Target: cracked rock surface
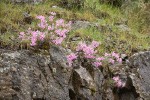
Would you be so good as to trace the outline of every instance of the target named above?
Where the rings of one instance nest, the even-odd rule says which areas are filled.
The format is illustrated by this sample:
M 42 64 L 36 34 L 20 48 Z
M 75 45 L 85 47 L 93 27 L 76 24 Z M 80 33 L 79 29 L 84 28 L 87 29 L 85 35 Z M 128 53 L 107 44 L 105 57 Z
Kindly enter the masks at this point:
M 106 71 L 100 68 L 95 68 L 91 65 L 85 62 L 78 67 L 68 67 L 66 57 L 67 52 L 64 48 L 52 46 L 49 51 L 49 55 L 36 54 L 30 51 L 26 50 L 15 51 L 0 49 L 0 100 L 150 100 L 150 71 L 150 51 L 142 52 L 136 54 L 130 57 L 128 64 L 119 65 L 113 66 L 114 70 Z M 119 75 L 126 82 L 126 86 L 122 88 L 118 88 L 108 85 L 108 79 L 111 79 L 114 74 Z M 107 68 L 111 70 L 110 66 Z

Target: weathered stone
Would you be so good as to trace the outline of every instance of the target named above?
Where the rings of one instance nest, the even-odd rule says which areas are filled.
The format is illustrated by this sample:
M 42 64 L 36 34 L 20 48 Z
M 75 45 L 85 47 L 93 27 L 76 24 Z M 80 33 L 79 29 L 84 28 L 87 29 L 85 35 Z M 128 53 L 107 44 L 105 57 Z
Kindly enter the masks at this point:
M 150 98 L 150 71 L 149 73 L 150 69 L 150 51 L 145 51 L 147 52 L 142 52 L 134 54 L 131 58 L 130 56 L 129 63 L 130 61 L 129 65 L 131 69 L 131 73 L 133 74 L 130 74 L 130 78 L 132 79 L 133 85 L 135 88 L 137 93 L 139 94 L 140 98 L 143 98 L 145 100 L 149 100 Z
M 128 61 L 127 66 L 126 64 L 113 66 L 115 68 L 111 68 L 114 70 L 112 70 L 114 74 L 119 75 L 123 82 L 125 82 L 125 87 L 121 88 L 114 88 L 113 91 L 115 98 L 115 100 L 149 100 L 150 96 L 150 79 L 149 81 L 150 73 L 149 74 L 150 66 L 150 51 L 145 51 L 147 52 L 143 52 L 137 53 L 130 57 Z
M 1 49 L 0 52 L 0 100 L 149 100 L 150 96 L 150 88 L 149 84 L 150 84 L 149 78 L 150 76 L 149 72 L 150 68 L 150 53 L 149 51 L 136 54 L 130 57 L 129 62 L 128 60 L 128 65 L 124 64 L 116 64 L 113 66 L 105 66 L 105 68 L 96 68 L 92 66 L 89 62 L 82 62 L 82 64 L 77 67 L 69 67 L 67 63 L 66 54 L 68 51 L 61 47 L 54 46 L 50 46 L 49 55 L 36 54 L 30 51 L 24 50 L 17 51 L 13 51 Z M 125 82 L 125 86 L 119 88 L 111 85 L 110 79 L 115 75 L 119 75 L 121 80 Z
M 95 93 L 97 92 L 96 89 L 96 85 L 93 79 L 90 74 L 86 69 L 81 66 L 80 67 L 80 68 L 74 70 L 73 74 L 72 75 L 71 83 L 69 83 L 73 85 L 69 87 L 71 87 L 70 90 L 70 91 L 74 92 L 74 96 L 75 100 L 77 99 L 86 100 L 96 100 L 96 98 L 99 99 L 97 98 L 99 97 L 95 97 Z
M 92 76 L 87 69 L 81 66 L 78 68 L 74 68 L 68 67 L 67 62 L 65 55 L 66 50 L 60 47 L 55 46 L 51 46 L 49 53 L 51 55 L 46 55 L 34 54 L 33 52 L 29 51 L 18 51 L 0 50 L 0 58 L 1 56 L 0 65 L 0 71 L 1 69 L 0 76 L 0 99 L 17 100 L 34 100 L 38 99 L 49 100 L 75 100 L 79 99 L 84 100 L 84 99 L 91 100 L 102 100 L 99 98 L 102 98 L 101 93 L 99 93 L 103 77 L 101 72 L 95 69 L 94 70 L 94 76 Z
M 0 79 L 0 90 L 1 88 L 0 94 L 0 98 L 3 100 L 3 99 L 14 100 L 33 100 L 37 99 L 52 100 L 69 100 L 68 82 L 71 74 L 71 70 L 68 70 L 71 68 L 65 68 L 66 70 L 63 69 L 64 66 L 60 64 L 60 62 L 64 62 L 63 54 L 62 54 L 58 52 L 62 52 L 54 47 L 55 53 L 52 51 L 50 52 L 51 56 L 52 57 L 48 56 L 36 55 L 33 53 L 28 52 L 30 51 L 16 51 L 0 50 L 0 53 L 2 58 L 0 61 L 1 62 L 0 69 L 2 70 L 0 74 L 1 74 Z M 57 54 L 57 56 L 56 57 L 53 55 Z M 57 49 L 58 51 L 57 53 L 56 51 Z
M 120 30 L 125 32 L 125 31 L 129 32 L 131 29 L 126 25 L 122 24 L 120 25 L 116 25 L 116 27 Z
M 86 28 L 91 27 L 97 27 L 100 31 L 102 29 L 97 23 L 93 23 L 86 21 L 74 21 L 72 24 L 72 30 L 80 29 L 84 28 L 82 29 Z

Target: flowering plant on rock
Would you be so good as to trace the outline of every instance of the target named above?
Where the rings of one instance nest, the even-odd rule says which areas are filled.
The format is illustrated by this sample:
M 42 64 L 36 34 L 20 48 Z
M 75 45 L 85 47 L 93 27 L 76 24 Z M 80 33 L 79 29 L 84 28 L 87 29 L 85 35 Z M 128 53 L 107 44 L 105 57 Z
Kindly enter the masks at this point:
M 89 43 L 88 45 L 84 42 L 79 42 L 79 43 L 76 48 L 76 50 L 74 54 L 72 52 L 71 54 L 67 56 L 67 59 L 70 67 L 72 65 L 73 61 L 77 59 L 78 61 L 78 58 L 84 58 L 91 61 L 92 65 L 96 67 L 98 67 L 102 66 L 104 62 L 106 62 L 110 64 L 121 63 L 122 63 L 122 60 L 119 54 L 114 52 L 110 53 L 105 53 L 105 55 L 103 56 L 98 56 L 96 48 L 99 48 L 97 47 L 101 44 L 100 43 L 96 41 L 92 41 L 90 45 Z M 73 54 L 75 56 L 73 57 L 74 59 L 70 59 L 70 55 L 72 58 Z
M 21 38 L 21 42 L 25 41 L 29 41 L 27 43 L 31 46 L 33 47 L 39 45 L 40 42 L 44 42 L 45 41 L 49 43 L 50 44 L 59 45 L 63 44 L 62 43 L 65 39 L 71 28 L 71 21 L 67 22 L 63 19 L 57 19 L 56 17 L 56 13 L 54 12 L 50 12 L 50 16 L 48 17 L 46 17 L 42 15 L 40 15 L 36 17 L 39 21 L 39 22 L 37 25 L 39 29 L 37 30 L 33 30 L 30 28 L 24 32 L 20 32 L 19 37 L 20 40 Z M 119 54 L 115 52 L 109 53 L 105 53 L 104 55 L 100 56 L 98 56 L 97 48 L 99 47 L 100 43 L 101 42 L 95 41 L 90 42 L 90 44 L 88 40 L 88 44 L 86 41 L 82 42 L 82 41 L 77 44 L 76 49 L 74 52 L 75 53 L 70 53 L 70 54 L 66 56 L 68 62 L 68 66 L 73 67 L 75 62 L 80 63 L 76 65 L 78 65 L 83 62 L 84 62 L 85 59 L 93 66 L 97 68 L 102 67 L 105 63 L 113 65 L 113 64 L 118 63 L 122 63 L 122 60 Z M 114 82 L 116 87 L 120 88 L 125 86 L 125 83 L 121 81 L 120 77 L 118 76 L 116 76 L 112 78 Z
M 71 21 L 67 23 L 66 23 L 64 19 L 57 19 L 56 17 L 56 13 L 54 12 L 50 12 L 50 16 L 48 18 L 44 16 L 40 15 L 36 17 L 36 18 L 41 21 L 38 23 L 38 27 L 41 29 L 37 30 L 31 30 L 31 28 L 30 28 L 25 32 L 20 32 L 19 37 L 21 40 L 22 41 L 28 41 L 30 42 L 30 46 L 34 46 L 38 45 L 38 41 L 43 41 L 47 40 L 48 42 L 53 43 L 56 45 L 60 45 L 66 37 L 67 33 L 70 31 L 71 25 Z

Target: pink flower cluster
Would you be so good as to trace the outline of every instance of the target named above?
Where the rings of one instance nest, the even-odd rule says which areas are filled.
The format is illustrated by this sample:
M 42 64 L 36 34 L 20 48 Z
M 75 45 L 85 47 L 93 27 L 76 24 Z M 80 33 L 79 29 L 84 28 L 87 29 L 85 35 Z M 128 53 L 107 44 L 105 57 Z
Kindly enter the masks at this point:
M 72 66 L 73 60 L 77 59 L 77 55 L 73 53 L 72 53 L 68 55 L 67 56 L 67 60 L 69 64 L 69 66 Z
M 120 88 L 125 87 L 125 83 L 121 81 L 121 80 L 119 76 L 115 76 L 114 78 L 113 76 L 113 79 L 116 85 L 116 87 Z
M 86 44 L 81 42 L 79 43 L 76 49 L 77 52 L 81 51 L 82 52 L 83 52 L 85 58 L 90 59 L 95 59 L 95 63 L 94 61 L 93 64 L 95 67 L 98 67 L 102 65 L 102 60 L 104 60 L 104 58 L 102 57 L 96 57 L 95 55 L 97 51 L 95 50 L 99 45 L 100 43 L 96 41 L 91 41 L 93 42 L 89 45 Z
M 20 32 L 19 37 L 20 39 L 25 40 L 30 40 L 31 43 L 29 44 L 32 46 L 38 45 L 37 44 L 38 39 L 39 41 L 43 41 L 45 37 L 45 33 L 44 32 L 36 31 L 30 31 L 32 30 L 28 31 L 27 33 L 23 32 Z
M 103 57 L 97 57 L 95 62 L 92 64 L 96 67 L 98 67 L 102 65 L 102 61 L 106 59 Z
M 40 28 L 45 29 L 48 25 L 45 17 L 41 15 L 40 15 L 36 17 L 38 18 L 36 19 L 39 19 L 41 21 L 38 25 Z
M 25 32 L 20 32 L 19 37 L 22 41 L 30 41 L 30 45 L 32 46 L 36 46 L 38 42 L 39 41 L 43 41 L 48 40 L 50 42 L 56 44 L 54 45 L 59 45 L 63 42 L 66 37 L 67 33 L 70 31 L 71 27 L 71 22 L 66 23 L 65 20 L 61 19 L 56 19 L 56 13 L 54 12 L 50 12 L 50 16 L 47 18 L 44 16 L 40 15 L 36 17 L 41 22 L 38 25 L 40 29 L 41 30 L 34 30 L 34 31 L 30 28 Z M 96 41 L 92 41 L 91 44 L 87 44 L 84 42 L 80 42 L 76 48 L 76 54 L 72 53 L 66 57 L 68 61 L 70 67 L 71 66 L 74 60 L 77 59 L 77 55 L 78 57 L 81 51 L 84 57 L 84 58 L 89 59 L 93 61 L 92 64 L 96 67 L 97 67 L 101 66 L 104 60 L 107 60 L 109 63 L 114 64 L 116 62 L 117 62 L 121 63 L 122 61 L 118 53 L 113 52 L 109 54 L 107 53 L 106 52 L 104 57 L 97 57 L 96 55 L 97 51 L 95 50 L 99 45 L 100 43 Z
M 98 67 L 102 65 L 102 62 L 101 62 L 95 61 L 97 62 L 93 62 L 93 65 L 96 67 Z
M 87 44 L 80 42 L 82 43 L 79 43 L 76 49 L 76 51 L 82 51 L 84 54 L 85 58 L 95 58 L 94 53 L 95 55 L 96 51 L 94 49 L 98 47 L 99 45 L 100 44 L 96 41 L 91 41 L 93 42 L 89 45 L 85 45 Z
M 109 63 L 114 64 L 116 62 L 122 63 L 122 59 L 119 55 L 118 53 L 113 52 L 109 54 L 107 53 L 105 53 L 105 58 L 108 59 Z
M 49 18 L 47 18 L 44 16 L 40 15 L 36 17 L 36 18 L 40 20 L 40 23 L 38 25 L 41 29 L 43 31 L 37 30 L 38 31 L 33 31 L 30 29 L 26 31 L 28 32 L 20 32 L 19 37 L 22 41 L 26 40 L 30 40 L 30 45 L 33 46 L 37 45 L 37 41 L 44 41 L 44 40 L 47 36 L 51 36 L 49 38 L 50 42 L 51 42 L 57 45 L 61 44 L 66 37 L 66 35 L 70 30 L 71 26 L 71 22 L 65 23 L 66 22 L 62 19 L 56 19 L 55 17 L 56 13 L 54 12 L 50 12 L 51 16 L 50 14 Z
M 82 56 L 80 55 L 78 54 L 82 54 L 78 52 L 82 52 L 83 55 L 81 55 L 83 56 L 87 59 L 92 59 L 93 60 L 92 64 L 96 67 L 99 67 L 103 65 L 101 64 L 105 61 L 111 64 L 114 64 L 116 62 L 122 63 L 122 59 L 120 58 L 119 54 L 114 52 L 110 53 L 104 53 L 106 54 L 102 57 L 99 57 L 95 56 L 97 52 L 95 49 L 99 46 L 100 43 L 96 41 L 92 41 L 92 43 L 88 45 L 84 42 L 80 42 L 76 48 L 76 53 L 77 51 L 78 56 Z

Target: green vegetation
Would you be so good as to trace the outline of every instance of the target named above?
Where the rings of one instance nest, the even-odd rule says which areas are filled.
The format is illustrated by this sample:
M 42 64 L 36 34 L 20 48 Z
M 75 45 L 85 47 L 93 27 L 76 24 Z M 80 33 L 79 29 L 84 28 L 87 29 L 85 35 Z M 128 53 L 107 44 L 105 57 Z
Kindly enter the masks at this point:
M 87 21 L 91 23 L 95 23 L 96 25 L 85 27 L 87 28 L 79 28 L 70 32 L 69 37 L 66 42 L 66 43 L 70 42 L 70 39 L 77 36 L 86 41 L 96 40 L 101 42 L 101 46 L 99 49 L 99 53 L 115 51 L 122 53 L 132 54 L 132 53 L 143 50 L 148 50 L 150 47 L 150 4 L 148 1 L 144 1 L 136 0 L 132 2 L 128 2 L 125 4 L 121 2 L 117 3 L 119 1 L 114 2 L 110 2 L 110 0 L 106 0 L 109 2 L 103 2 L 103 0 L 92 0 L 73 0 L 59 0 L 46 0 L 42 3 L 32 4 L 13 4 L 5 0 L 0 0 L 0 38 L 1 46 L 4 47 L 9 46 L 18 45 L 18 37 L 18 33 L 27 29 L 30 27 L 35 30 L 39 27 L 36 26 L 37 23 L 36 16 L 39 15 L 49 16 L 49 12 L 56 12 L 58 18 L 62 18 L 68 21 L 70 20 L 74 21 L 78 20 L 83 21 Z M 71 42 L 72 46 L 69 46 L 73 48 L 77 41 L 75 42 Z M 118 26 L 123 25 L 127 26 L 127 29 L 124 29 L 124 27 L 120 27 Z M 25 17 L 27 13 L 28 17 Z

